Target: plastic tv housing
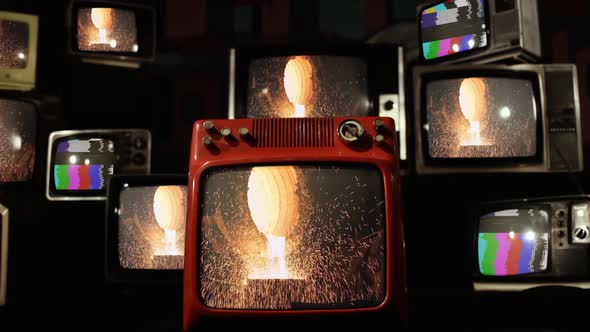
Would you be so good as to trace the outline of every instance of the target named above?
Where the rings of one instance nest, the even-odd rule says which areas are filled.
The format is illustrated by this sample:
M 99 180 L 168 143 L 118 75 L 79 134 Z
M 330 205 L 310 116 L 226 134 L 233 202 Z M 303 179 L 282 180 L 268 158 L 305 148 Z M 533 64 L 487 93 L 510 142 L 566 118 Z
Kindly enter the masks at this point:
M 590 289 L 590 203 L 590 196 L 580 195 L 536 198 L 482 203 L 474 217 L 475 226 L 474 241 L 474 290 L 479 291 L 516 291 L 545 286 L 566 286 Z
M 83 62 L 137 68 L 143 63 L 153 61 L 155 57 L 156 41 L 156 16 L 154 7 L 128 3 L 120 1 L 82 1 L 72 0 L 68 8 L 68 28 L 69 54 L 79 58 Z
M 4 206 L 0 204 L 0 306 L 4 306 L 6 303 L 7 276 L 8 246 L 9 216 L 9 210 Z
M 107 280 L 113 282 L 170 282 L 181 283 L 184 260 L 185 227 L 187 199 L 187 175 L 161 174 L 155 175 L 116 175 L 111 177 L 108 187 L 108 198 L 106 208 L 106 260 L 105 264 Z
M 392 117 L 395 121 L 399 139 L 401 162 L 407 161 L 404 73 L 404 50 L 402 46 L 393 44 L 368 44 L 364 45 L 296 45 L 290 46 L 268 45 L 244 46 L 230 49 L 230 54 L 228 118 L 269 118 L 314 117 L 370 116 Z
M 415 110 L 415 138 L 416 174 L 438 173 L 541 172 L 578 172 L 583 170 L 580 112 L 576 66 L 569 64 L 550 64 L 546 65 L 460 65 L 416 67 L 414 72 Z
M 49 136 L 46 178 L 46 196 L 48 200 L 55 201 L 106 200 L 106 192 L 108 181 L 113 174 L 149 174 L 150 170 L 151 144 L 151 135 L 149 131 L 144 129 L 92 129 L 90 130 L 70 130 L 53 132 Z
M 461 62 L 486 63 L 504 61 L 514 63 L 527 63 L 536 62 L 541 56 L 541 43 L 537 0 L 446 0 L 442 1 L 438 0 L 419 6 L 417 10 L 420 56 L 421 62 L 432 63 L 456 63 Z
M 29 14 L 0 11 L 0 89 L 26 91 L 34 89 L 36 81 L 37 47 L 38 45 L 38 16 Z
M 392 119 L 373 117 L 245 119 L 200 121 L 195 123 L 191 148 L 184 279 L 184 330 L 196 329 L 203 320 L 287 317 L 338 317 L 339 321 L 353 317 L 381 317 L 388 320 L 405 319 L 407 312 L 404 241 L 401 219 L 399 166 Z

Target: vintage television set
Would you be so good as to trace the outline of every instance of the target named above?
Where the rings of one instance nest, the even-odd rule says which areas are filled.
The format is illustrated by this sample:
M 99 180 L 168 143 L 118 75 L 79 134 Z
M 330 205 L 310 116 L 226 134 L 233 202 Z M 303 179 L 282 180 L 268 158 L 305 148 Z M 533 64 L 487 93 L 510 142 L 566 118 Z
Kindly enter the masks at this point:
M 49 136 L 46 177 L 46 196 L 48 200 L 55 201 L 90 200 L 106 200 L 106 189 L 109 178 L 116 174 L 149 174 L 150 170 L 151 144 L 151 135 L 149 131 L 144 129 L 92 129 L 90 130 L 70 130 L 53 132 Z
M 404 76 L 404 50 L 402 46 L 391 44 L 366 44 L 364 45 L 333 45 L 329 46 L 299 45 L 288 46 L 270 45 L 244 46 L 230 49 L 228 118 L 273 118 L 306 117 L 378 116 L 394 118 L 399 138 L 400 158 L 403 163 L 407 160 L 406 141 L 406 126 Z
M 8 209 L 4 206 L 0 204 L 0 306 L 4 306 L 6 304 L 7 274 L 8 249 L 9 213 Z
M 576 67 L 570 64 L 551 64 L 547 65 L 460 65 L 416 67 L 414 73 L 415 109 L 415 140 L 416 170 L 417 174 L 438 173 L 533 172 L 577 172 L 583 169 L 580 111 Z
M 155 56 L 156 34 L 156 21 L 155 8 L 147 6 L 119 1 L 96 1 L 72 0 L 68 6 L 69 53 L 84 62 L 138 68 L 143 62 L 152 62 Z
M 200 322 L 219 319 L 248 319 L 252 317 L 336 317 L 343 319 L 375 316 L 402 322 L 407 312 L 403 231 L 401 219 L 399 167 L 393 120 L 389 118 L 368 117 L 246 119 L 201 121 L 195 123 L 191 148 L 184 278 L 184 329 L 189 330 L 197 327 Z
M 25 91 L 32 90 L 35 86 L 37 57 L 38 35 L 38 16 L 34 15 L 14 12 L 0 11 L 0 89 Z
M 106 208 L 106 235 L 105 239 L 106 251 L 105 273 L 108 281 L 117 282 L 170 282 L 181 283 L 184 260 L 185 229 L 188 175 L 159 175 L 116 175 L 111 177 L 108 187 L 108 196 Z
M 479 291 L 516 291 L 545 286 L 566 286 L 590 289 L 590 196 L 578 195 L 524 199 L 481 203 L 474 216 L 475 231 L 474 236 L 474 290 Z
M 429 63 L 437 63 L 444 62 L 448 63 L 465 62 L 485 63 L 503 61 L 514 63 L 527 63 L 536 62 L 542 55 L 537 0 L 438 0 L 417 7 L 417 12 L 421 61 Z

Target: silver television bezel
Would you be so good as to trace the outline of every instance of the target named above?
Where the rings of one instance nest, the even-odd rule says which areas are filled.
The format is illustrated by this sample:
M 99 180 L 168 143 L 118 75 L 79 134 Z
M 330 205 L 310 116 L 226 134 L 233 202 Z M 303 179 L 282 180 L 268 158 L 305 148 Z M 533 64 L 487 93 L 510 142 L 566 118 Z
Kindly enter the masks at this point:
M 103 201 L 107 199 L 106 190 L 104 196 L 85 196 L 81 197 L 65 196 L 55 196 L 51 194 L 50 186 L 51 176 L 51 169 L 53 145 L 56 140 L 62 138 L 69 136 L 85 134 L 113 134 L 131 132 L 142 132 L 147 133 L 148 140 L 147 145 L 147 154 L 146 158 L 147 174 L 149 174 L 151 169 L 151 148 L 152 150 L 151 134 L 149 130 L 143 129 L 93 129 L 89 130 L 73 130 L 57 131 L 53 132 L 49 135 L 49 139 L 47 152 L 46 173 L 46 181 L 45 190 L 46 198 L 50 201 Z

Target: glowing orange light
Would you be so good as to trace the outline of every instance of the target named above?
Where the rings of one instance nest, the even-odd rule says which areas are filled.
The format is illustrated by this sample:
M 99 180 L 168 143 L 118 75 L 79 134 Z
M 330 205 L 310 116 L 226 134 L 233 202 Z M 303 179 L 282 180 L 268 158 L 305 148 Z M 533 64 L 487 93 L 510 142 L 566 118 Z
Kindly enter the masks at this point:
M 468 134 L 462 140 L 461 145 L 465 146 L 472 145 L 484 145 L 481 138 L 481 124 L 486 114 L 487 108 L 486 83 L 480 78 L 468 78 L 463 80 L 460 87 L 459 98 L 460 107 L 463 114 L 470 124 L 470 128 Z
M 284 74 L 284 88 L 290 102 L 295 105 L 294 117 L 305 117 L 305 105 L 307 105 L 311 99 L 313 90 L 313 65 L 306 57 L 296 56 L 288 61 L 285 67 Z
M 181 255 L 182 253 L 178 249 L 176 237 L 176 232 L 182 228 L 185 220 L 183 210 L 178 207 L 183 205 L 184 199 L 182 190 L 176 186 L 159 186 L 155 193 L 153 200 L 153 209 L 156 220 L 158 224 L 164 231 L 165 236 L 164 241 L 164 247 L 155 250 L 155 255 Z
M 297 173 L 295 168 L 291 166 L 278 166 L 274 167 L 254 167 L 251 172 L 248 183 L 248 206 L 253 220 L 258 230 L 266 236 L 268 247 L 267 257 L 268 265 L 265 269 L 255 271 L 250 275 L 250 279 L 286 279 L 290 277 L 286 261 L 286 238 L 297 223 L 299 218 L 299 199 L 297 193 Z
M 110 43 L 107 38 L 107 31 L 111 29 L 113 20 L 112 18 L 113 8 L 91 8 L 91 19 L 93 24 L 98 30 L 98 39 L 90 44 L 108 44 Z

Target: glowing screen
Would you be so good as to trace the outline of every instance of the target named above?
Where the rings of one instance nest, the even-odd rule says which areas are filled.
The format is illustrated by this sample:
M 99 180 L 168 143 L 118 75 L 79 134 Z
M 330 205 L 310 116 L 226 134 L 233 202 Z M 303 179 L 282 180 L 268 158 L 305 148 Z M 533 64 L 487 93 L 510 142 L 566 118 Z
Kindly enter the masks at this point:
M 0 99 L 0 182 L 16 182 L 30 180 L 33 174 L 35 157 L 36 141 L 36 132 L 37 118 L 35 106 L 30 103 L 13 100 L 4 99 Z
M 546 271 L 549 249 L 549 224 L 548 211 L 541 208 L 529 208 L 527 209 L 516 209 L 499 211 L 485 215 L 480 218 L 478 240 L 478 258 L 480 271 L 483 275 L 500 276 L 515 275 Z
M 253 60 L 250 64 L 248 86 L 247 118 L 318 117 L 353 116 L 368 116 L 369 108 L 367 73 L 367 63 L 363 59 L 340 56 L 301 56 L 262 58 Z
M 69 139 L 63 140 L 58 143 L 54 159 L 54 185 L 57 190 L 73 190 L 77 191 L 88 190 L 103 190 L 109 177 L 114 174 L 115 150 L 113 141 L 109 139 L 99 138 L 91 138 L 89 139 Z
M 184 249 L 187 190 L 187 186 L 170 185 L 172 186 L 151 186 L 129 187 L 123 188 L 120 193 L 120 204 L 118 209 L 119 217 L 119 260 L 121 267 L 128 269 L 182 269 L 184 260 Z
M 25 68 L 27 64 L 29 52 L 29 26 L 27 23 L 9 20 L 4 20 L 0 19 L 0 68 Z
M 424 127 L 427 134 L 428 150 L 430 158 L 492 158 L 531 157 L 537 154 L 537 110 L 531 80 L 511 78 L 467 77 L 468 78 L 434 80 L 427 83 L 426 90 L 426 123 Z
M 421 15 L 421 22 L 422 44 L 423 54 L 425 59 L 433 59 L 484 47 L 488 44 L 486 31 L 484 0 L 450 0 L 424 10 Z
M 83 8 L 78 10 L 78 49 L 83 51 L 104 52 L 126 52 L 137 53 L 139 49 L 137 38 L 136 16 L 134 12 L 129 10 L 110 8 Z
M 303 309 L 331 305 L 347 308 L 377 306 L 384 300 L 385 288 L 384 232 L 386 219 L 382 175 L 376 168 L 359 166 L 261 166 L 249 167 L 218 168 L 208 171 L 202 179 L 200 249 L 200 293 L 205 305 L 215 308 L 270 309 Z

